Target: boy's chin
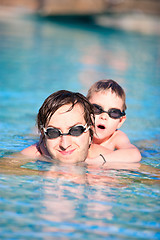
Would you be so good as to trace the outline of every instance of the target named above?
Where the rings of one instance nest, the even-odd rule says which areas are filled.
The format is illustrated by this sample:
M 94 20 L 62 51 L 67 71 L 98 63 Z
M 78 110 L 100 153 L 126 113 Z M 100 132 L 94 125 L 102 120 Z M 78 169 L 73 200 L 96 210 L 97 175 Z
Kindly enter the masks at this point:
M 98 133 L 93 136 L 93 141 L 96 142 L 104 142 L 108 140 L 111 136 L 106 136 L 106 134 L 101 134 L 103 133 L 99 134 L 101 133 L 98 134 Z
M 101 131 L 100 133 L 98 130 L 96 134 L 94 134 L 94 138 L 97 139 L 104 139 L 106 137 L 106 133 L 105 135 L 104 132 Z
M 97 136 L 97 135 L 93 137 L 93 142 L 97 144 L 99 144 L 104 141 L 106 140 L 101 136 Z

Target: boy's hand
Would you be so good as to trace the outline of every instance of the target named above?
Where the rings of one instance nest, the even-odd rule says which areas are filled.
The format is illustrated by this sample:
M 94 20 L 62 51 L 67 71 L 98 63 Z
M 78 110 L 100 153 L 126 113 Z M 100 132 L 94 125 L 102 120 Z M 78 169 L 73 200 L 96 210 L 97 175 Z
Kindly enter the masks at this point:
M 91 144 L 91 146 L 88 152 L 88 154 L 87 158 L 94 158 L 99 157 L 100 154 L 103 154 L 101 155 L 105 154 L 105 155 L 109 154 L 113 152 L 112 150 L 108 149 L 107 148 L 97 144 Z
M 92 144 L 89 150 L 87 158 L 85 161 L 85 163 L 93 165 L 101 166 L 105 164 L 106 163 L 105 156 L 106 156 L 111 153 L 113 152 L 113 151 L 106 148 L 97 144 Z
M 93 158 L 87 158 L 85 161 L 85 163 L 90 164 L 88 165 L 100 166 L 104 165 L 106 161 L 103 161 L 105 160 L 101 157 L 100 153 L 97 157 Z

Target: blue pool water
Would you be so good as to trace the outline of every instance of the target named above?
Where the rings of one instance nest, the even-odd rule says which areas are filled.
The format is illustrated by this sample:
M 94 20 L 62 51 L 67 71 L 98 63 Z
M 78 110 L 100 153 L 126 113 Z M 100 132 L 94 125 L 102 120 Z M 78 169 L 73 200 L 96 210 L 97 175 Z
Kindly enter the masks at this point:
M 160 76 L 160 37 L 155 35 L 144 35 L 103 28 L 87 23 L 60 22 L 49 19 L 42 19 L 34 16 L 0 18 L 0 158 L 12 153 L 17 152 L 37 141 L 38 137 L 35 128 L 35 122 L 37 111 L 46 97 L 53 92 L 63 88 L 74 91 L 79 91 L 85 94 L 92 83 L 100 79 L 109 78 L 116 80 L 125 88 L 127 97 L 127 120 L 122 128 L 128 135 L 130 139 L 140 150 L 142 154 L 142 164 L 159 169 L 160 112 L 159 104 Z M 62 178 L 39 176 L 19 176 L 15 174 L 0 174 L 0 239 L 36 239 L 129 239 L 160 239 L 160 209 L 159 205 L 160 193 L 158 182 L 158 176 L 150 170 L 123 170 L 88 169 L 78 166 L 66 168 L 54 165 L 55 170 L 76 176 L 71 181 L 70 177 Z M 27 164 L 28 168 L 43 170 L 50 169 L 52 165 L 38 162 Z M 80 174 L 81 181 L 77 180 Z

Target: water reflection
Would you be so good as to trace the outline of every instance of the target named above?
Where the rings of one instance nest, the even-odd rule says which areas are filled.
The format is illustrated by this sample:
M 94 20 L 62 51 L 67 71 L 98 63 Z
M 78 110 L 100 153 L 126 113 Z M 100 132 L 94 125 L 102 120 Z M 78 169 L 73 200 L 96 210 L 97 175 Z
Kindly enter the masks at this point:
M 50 222 L 43 230 L 49 232 L 61 232 L 61 236 L 65 235 L 68 233 L 76 234 L 79 230 L 83 231 L 87 231 L 91 232 L 92 226 L 97 225 L 97 229 L 105 226 L 105 219 L 107 220 L 112 219 L 113 216 L 111 211 L 113 206 L 112 206 L 115 201 L 114 195 L 110 191 L 110 187 L 107 195 L 103 192 L 103 188 L 98 185 L 98 187 L 92 187 L 92 192 L 90 186 L 82 183 L 78 184 L 72 183 L 61 178 L 56 180 L 56 183 L 53 179 L 52 181 L 45 180 L 45 184 L 43 185 L 44 197 L 43 203 L 44 209 L 43 213 L 40 217 Z M 101 234 L 104 235 L 103 231 L 101 230 Z

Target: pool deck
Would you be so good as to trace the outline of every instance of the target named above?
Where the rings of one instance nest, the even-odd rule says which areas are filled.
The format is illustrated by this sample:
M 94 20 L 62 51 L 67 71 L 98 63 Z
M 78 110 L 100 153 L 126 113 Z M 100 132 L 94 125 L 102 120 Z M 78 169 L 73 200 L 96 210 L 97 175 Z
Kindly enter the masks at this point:
M 93 16 L 93 22 L 97 25 L 98 25 L 102 27 L 107 27 L 117 29 L 121 29 L 127 31 L 131 31 L 138 32 L 144 34 L 153 34 L 160 35 L 160 16 L 154 15 L 145 14 L 141 12 L 135 12 L 131 13 L 122 13 L 106 14 L 102 14 Z M 23 7 L 8 7 L 0 6 L 0 21 L 3 21 L 3 19 L 17 18 L 21 16 L 32 14 L 39 14 L 40 16 L 45 18 L 46 16 L 42 14 L 36 10 Z

